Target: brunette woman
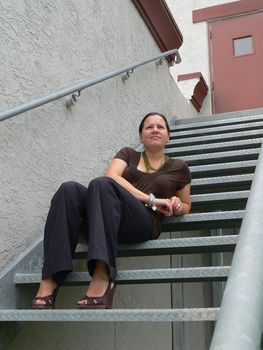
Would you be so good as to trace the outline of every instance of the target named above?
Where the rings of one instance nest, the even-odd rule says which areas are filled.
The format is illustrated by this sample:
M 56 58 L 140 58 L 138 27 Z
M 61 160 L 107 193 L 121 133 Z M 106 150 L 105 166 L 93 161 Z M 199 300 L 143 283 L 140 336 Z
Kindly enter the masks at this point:
M 69 182 L 63 183 L 52 199 L 50 208 L 45 227 L 44 246 L 44 263 L 42 273 L 42 279 L 37 294 L 32 303 L 33 309 L 49 309 L 55 307 L 55 298 L 58 287 L 62 284 L 67 274 L 72 271 L 72 260 L 79 238 L 80 232 L 84 230 L 88 243 L 87 266 L 91 279 L 84 296 L 77 303 L 77 307 L 82 309 L 111 308 L 113 296 L 115 289 L 116 271 L 116 256 L 118 243 L 132 244 L 158 238 L 160 234 L 161 222 L 165 216 L 188 214 L 191 208 L 190 193 L 191 175 L 186 163 L 182 160 L 169 158 L 164 152 L 165 146 L 169 139 L 169 126 L 165 117 L 158 113 L 149 113 L 143 119 L 139 127 L 140 139 L 144 146 L 144 151 L 140 153 L 130 148 L 122 148 L 110 163 L 103 177 L 97 178 L 91 181 L 88 187 L 75 182 Z

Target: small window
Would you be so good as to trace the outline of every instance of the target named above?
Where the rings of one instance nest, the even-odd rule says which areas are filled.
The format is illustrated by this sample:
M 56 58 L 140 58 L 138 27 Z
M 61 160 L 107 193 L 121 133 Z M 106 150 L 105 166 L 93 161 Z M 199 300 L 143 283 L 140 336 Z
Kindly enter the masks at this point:
M 253 45 L 252 36 L 246 36 L 248 37 L 237 38 L 233 39 L 234 55 L 235 56 L 239 56 L 253 53 Z

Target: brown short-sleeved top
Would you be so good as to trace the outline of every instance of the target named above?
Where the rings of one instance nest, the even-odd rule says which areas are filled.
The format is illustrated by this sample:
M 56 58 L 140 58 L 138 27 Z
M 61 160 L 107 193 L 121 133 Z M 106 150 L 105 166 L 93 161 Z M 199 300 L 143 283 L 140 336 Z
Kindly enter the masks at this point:
M 191 176 L 190 171 L 185 161 L 178 159 L 169 159 L 167 163 L 159 170 L 153 173 L 146 173 L 137 169 L 140 159 L 141 153 L 129 147 L 125 147 L 118 152 L 114 158 L 122 159 L 124 161 L 128 164 L 124 171 L 122 176 L 136 188 L 147 194 L 153 193 L 158 198 L 170 198 L 175 195 L 177 191 L 181 190 L 183 187 L 191 182 Z M 160 228 L 160 222 L 164 216 L 159 213 L 155 213 L 156 218 L 159 222 L 159 226 L 158 231 Z

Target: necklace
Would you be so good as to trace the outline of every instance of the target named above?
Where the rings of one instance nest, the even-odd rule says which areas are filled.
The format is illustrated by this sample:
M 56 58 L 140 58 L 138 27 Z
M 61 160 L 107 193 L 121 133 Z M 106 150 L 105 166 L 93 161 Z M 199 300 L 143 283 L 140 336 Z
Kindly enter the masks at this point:
M 169 157 L 168 155 L 164 155 L 164 157 L 161 162 L 159 167 L 158 168 L 154 168 L 152 167 L 145 151 L 144 152 L 143 150 L 142 155 L 144 162 L 146 170 L 147 173 L 154 172 L 158 171 L 159 170 L 166 164 L 169 159 Z

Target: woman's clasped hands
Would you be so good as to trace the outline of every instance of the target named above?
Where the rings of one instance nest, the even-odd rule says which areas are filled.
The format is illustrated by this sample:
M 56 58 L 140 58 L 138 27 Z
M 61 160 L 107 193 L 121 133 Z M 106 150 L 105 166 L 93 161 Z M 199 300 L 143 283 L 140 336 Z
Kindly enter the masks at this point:
M 183 214 L 182 211 L 183 210 L 182 203 L 179 197 L 174 196 L 172 197 L 167 199 L 163 199 L 157 198 L 155 200 L 156 210 L 160 212 L 166 216 L 172 216 L 173 214 L 178 215 Z

